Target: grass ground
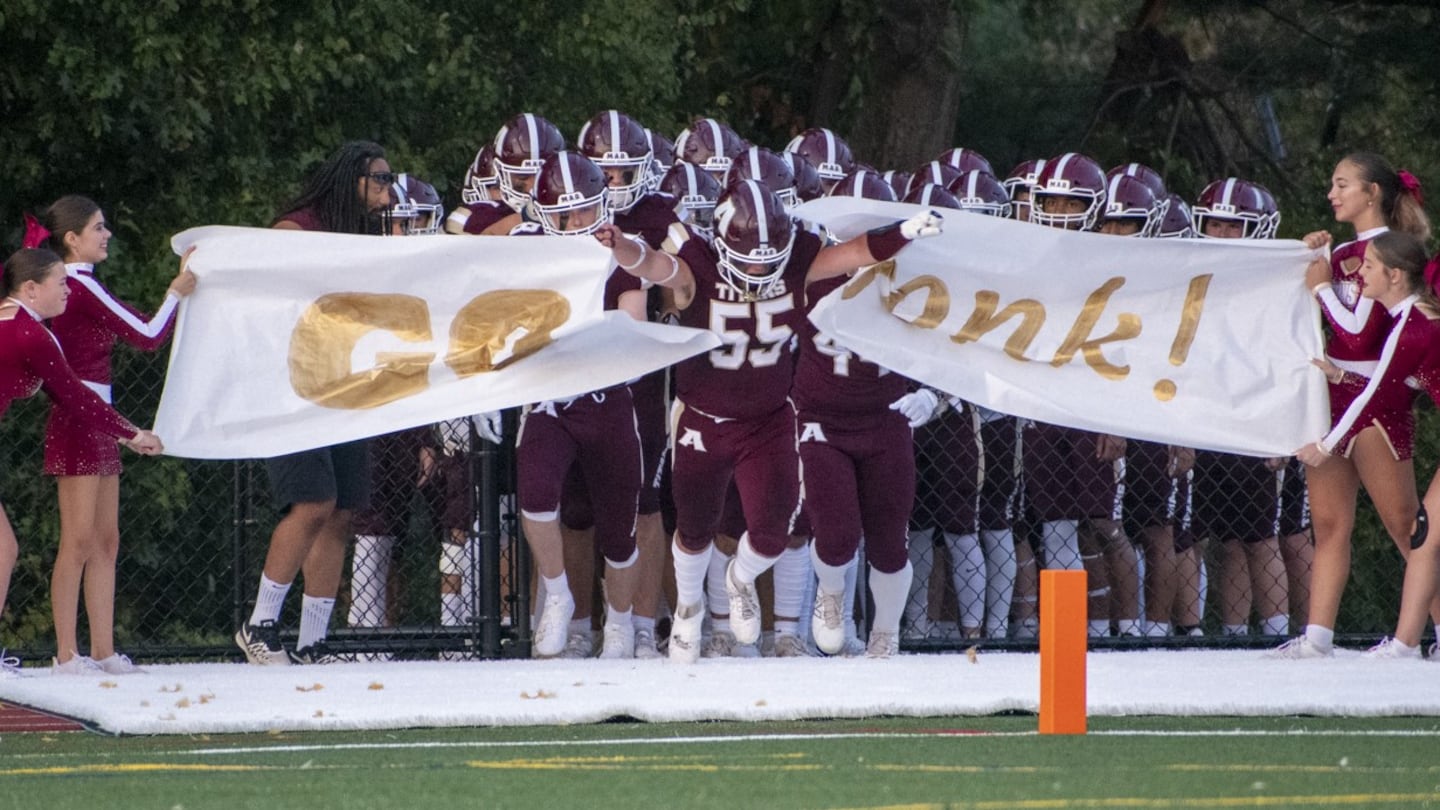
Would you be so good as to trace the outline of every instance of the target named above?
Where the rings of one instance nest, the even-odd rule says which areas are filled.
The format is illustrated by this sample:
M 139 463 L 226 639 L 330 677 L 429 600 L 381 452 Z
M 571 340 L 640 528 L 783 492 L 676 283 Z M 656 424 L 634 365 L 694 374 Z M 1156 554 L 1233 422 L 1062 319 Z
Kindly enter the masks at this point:
M 1051 808 L 1440 807 L 1440 718 L 1344 719 L 1296 718 L 1155 718 L 1095 719 L 1085 737 L 1038 737 L 1034 717 L 949 717 L 779 723 L 609 724 L 563 727 L 446 729 L 336 733 L 114 738 L 87 733 L 17 733 L 0 737 L 0 808 L 198 810 L 202 808 L 579 808 L 925 808 Z

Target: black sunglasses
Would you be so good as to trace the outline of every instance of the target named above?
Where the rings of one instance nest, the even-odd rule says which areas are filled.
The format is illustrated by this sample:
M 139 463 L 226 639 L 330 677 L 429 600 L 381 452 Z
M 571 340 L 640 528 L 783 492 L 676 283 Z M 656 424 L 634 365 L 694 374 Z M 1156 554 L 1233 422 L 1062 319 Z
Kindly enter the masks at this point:
M 390 185 L 395 182 L 396 176 L 393 172 L 385 171 L 387 172 L 371 172 L 361 175 L 383 185 Z

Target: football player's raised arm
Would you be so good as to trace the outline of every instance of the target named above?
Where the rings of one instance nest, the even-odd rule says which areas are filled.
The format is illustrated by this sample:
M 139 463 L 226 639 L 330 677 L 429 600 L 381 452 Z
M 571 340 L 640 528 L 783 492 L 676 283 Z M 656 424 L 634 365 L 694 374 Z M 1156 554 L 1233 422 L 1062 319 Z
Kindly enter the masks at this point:
M 938 212 L 931 210 L 914 215 L 908 219 L 877 228 L 839 244 L 823 248 L 816 257 L 806 277 L 806 285 L 839 275 L 852 273 L 860 267 L 874 264 L 892 258 L 916 239 L 937 235 L 941 232 L 943 219 Z

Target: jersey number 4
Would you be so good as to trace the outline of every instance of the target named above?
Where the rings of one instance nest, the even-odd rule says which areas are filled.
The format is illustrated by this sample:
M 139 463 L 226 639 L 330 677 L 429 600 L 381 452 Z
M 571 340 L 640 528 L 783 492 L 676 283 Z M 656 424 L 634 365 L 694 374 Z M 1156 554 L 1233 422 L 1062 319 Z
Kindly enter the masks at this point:
M 710 330 L 722 338 L 723 346 L 710 352 L 709 356 L 712 366 L 719 369 L 733 370 L 741 368 L 747 361 L 753 368 L 774 366 L 780 359 L 794 332 L 789 325 L 775 322 L 777 317 L 782 317 L 793 309 L 792 296 L 788 294 L 778 298 L 750 303 L 712 301 L 710 307 Z M 752 321 L 754 330 L 729 328 L 733 321 Z M 751 349 L 752 342 L 758 345 Z

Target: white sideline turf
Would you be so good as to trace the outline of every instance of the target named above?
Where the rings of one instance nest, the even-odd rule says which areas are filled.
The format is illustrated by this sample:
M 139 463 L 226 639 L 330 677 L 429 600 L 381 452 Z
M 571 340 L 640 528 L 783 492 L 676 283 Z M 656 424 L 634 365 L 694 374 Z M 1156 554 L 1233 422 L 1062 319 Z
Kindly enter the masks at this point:
M 601 661 L 390 662 L 261 668 L 243 664 L 149 665 L 144 674 L 125 676 L 53 676 L 45 669 L 26 670 L 30 677 L 0 681 L 0 698 L 76 718 L 112 733 L 173 734 L 459 726 L 511 726 L 592 723 L 623 715 L 646 721 L 743 720 L 973 715 L 1038 710 L 1038 655 L 981 652 L 974 663 L 961 654 L 904 655 L 890 659 L 706 659 L 693 666 L 670 665 L 668 661 Z M 1146 651 L 1091 653 L 1088 658 L 1088 699 L 1090 715 L 1271 716 L 1301 714 L 1328 716 L 1440 715 L 1440 664 L 1421 661 L 1363 659 L 1351 652 L 1326 660 L 1272 661 L 1255 651 Z

